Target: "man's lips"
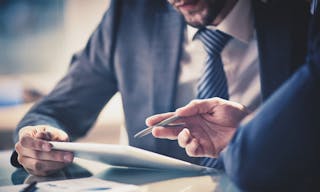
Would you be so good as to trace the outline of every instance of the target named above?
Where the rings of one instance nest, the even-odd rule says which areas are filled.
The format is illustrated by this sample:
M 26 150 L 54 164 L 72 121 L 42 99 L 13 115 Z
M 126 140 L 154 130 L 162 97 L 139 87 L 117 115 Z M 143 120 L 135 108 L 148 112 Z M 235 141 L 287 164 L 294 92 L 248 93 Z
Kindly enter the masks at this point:
M 196 6 L 198 2 L 197 0 L 192 0 L 194 1 L 182 2 L 176 3 L 176 5 L 175 5 L 178 9 L 187 11 L 192 10 L 193 10 L 195 6 Z

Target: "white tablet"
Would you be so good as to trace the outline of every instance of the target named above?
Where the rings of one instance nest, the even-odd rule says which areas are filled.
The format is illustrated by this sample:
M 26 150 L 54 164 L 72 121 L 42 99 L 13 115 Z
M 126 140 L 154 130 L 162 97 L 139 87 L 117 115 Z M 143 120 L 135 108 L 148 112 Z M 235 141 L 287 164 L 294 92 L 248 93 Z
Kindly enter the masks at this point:
M 70 151 L 75 152 L 75 156 L 85 157 L 94 160 L 99 160 L 105 163 L 116 166 L 120 166 L 142 168 L 169 170 L 191 171 L 206 172 L 210 173 L 219 172 L 215 169 L 201 166 L 166 156 L 134 147 L 124 145 L 106 144 L 87 143 L 65 142 L 49 142 L 53 145 L 53 149 L 59 150 Z

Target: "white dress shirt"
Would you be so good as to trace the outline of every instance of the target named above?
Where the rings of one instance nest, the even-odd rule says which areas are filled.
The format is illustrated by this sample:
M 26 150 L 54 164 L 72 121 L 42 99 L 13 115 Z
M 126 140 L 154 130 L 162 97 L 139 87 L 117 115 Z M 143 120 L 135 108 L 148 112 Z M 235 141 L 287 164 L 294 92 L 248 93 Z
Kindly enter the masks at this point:
M 261 95 L 260 76 L 257 43 L 256 37 L 253 24 L 253 17 L 250 0 L 239 0 L 230 12 L 218 26 L 207 26 L 207 28 L 213 30 L 218 29 L 232 36 L 233 37 L 226 45 L 221 54 L 223 64 L 227 79 L 229 96 L 229 100 L 234 101 L 246 106 L 251 110 L 255 110 L 261 103 Z M 179 76 L 179 81 L 175 103 L 175 107 L 178 108 L 185 105 L 197 97 L 197 83 L 204 69 L 205 61 L 207 54 L 203 47 L 202 43 L 198 40 L 193 38 L 198 29 L 188 26 L 187 25 L 186 36 L 184 43 Z

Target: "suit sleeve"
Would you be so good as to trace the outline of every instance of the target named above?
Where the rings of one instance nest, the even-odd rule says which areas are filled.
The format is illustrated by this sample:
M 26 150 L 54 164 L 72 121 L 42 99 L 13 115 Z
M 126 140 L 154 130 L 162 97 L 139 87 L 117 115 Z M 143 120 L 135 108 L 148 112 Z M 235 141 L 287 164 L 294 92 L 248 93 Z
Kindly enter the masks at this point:
M 314 22 L 310 31 L 309 50 L 306 64 L 302 67 L 278 90 L 273 95 L 247 123 L 243 123 L 237 131 L 227 149 L 222 155 L 222 159 L 227 174 L 240 188 L 248 190 L 275 190 L 275 189 L 291 187 L 296 190 L 300 187 L 306 186 L 311 189 L 318 183 L 320 176 L 319 156 L 320 148 L 320 121 L 319 117 L 320 101 L 320 40 L 320 21 L 318 12 L 317 18 L 314 17 Z
M 79 137 L 85 134 L 93 124 L 102 108 L 106 103 L 117 91 L 117 83 L 113 68 L 114 41 L 115 37 L 116 23 L 118 8 L 118 1 L 113 1 L 96 30 L 91 36 L 84 50 L 73 56 L 68 72 L 64 77 L 49 94 L 32 108 L 24 117 L 17 127 L 15 134 L 15 141 L 17 141 L 17 134 L 20 128 L 26 126 L 44 124 L 53 126 L 64 130 L 73 138 Z

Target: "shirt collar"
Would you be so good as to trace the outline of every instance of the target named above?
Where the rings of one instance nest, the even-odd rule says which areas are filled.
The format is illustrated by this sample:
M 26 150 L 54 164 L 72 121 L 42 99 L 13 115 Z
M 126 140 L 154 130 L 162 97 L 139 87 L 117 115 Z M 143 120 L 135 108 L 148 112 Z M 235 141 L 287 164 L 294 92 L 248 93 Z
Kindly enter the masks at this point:
M 230 12 L 219 25 L 215 26 L 207 26 L 206 28 L 214 30 L 219 30 L 223 32 L 232 36 L 232 37 L 237 39 L 245 43 L 248 43 L 253 36 L 254 32 L 253 21 L 253 15 L 250 1 L 248 0 L 239 0 Z M 187 25 L 188 40 L 191 41 L 194 37 L 198 30 L 198 29 L 193 27 L 189 25 Z

